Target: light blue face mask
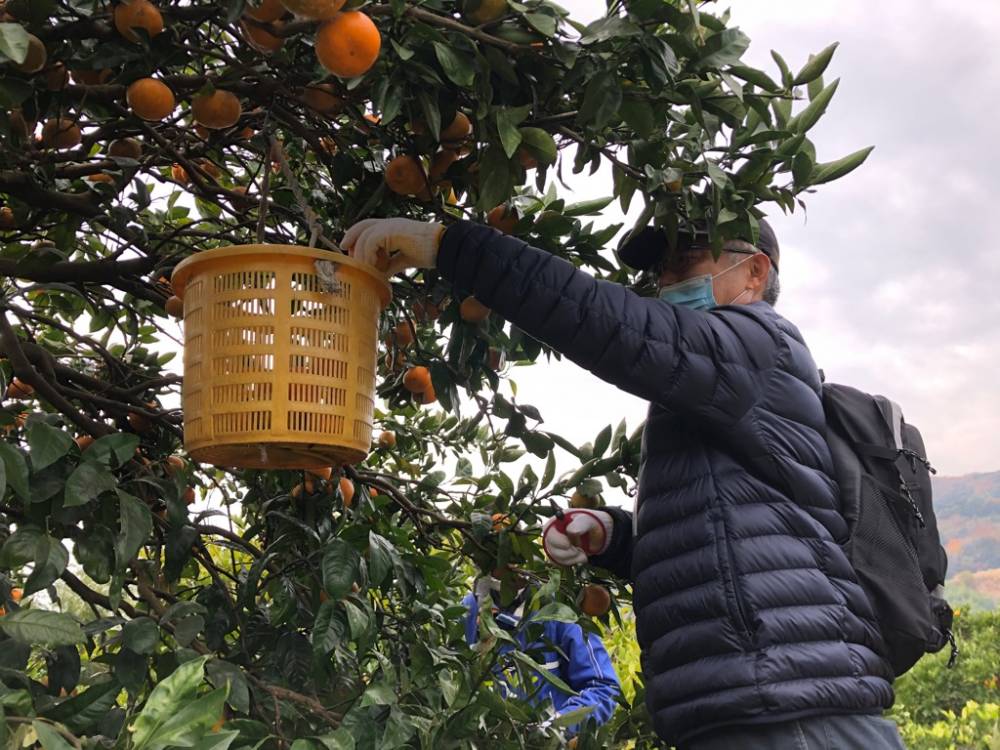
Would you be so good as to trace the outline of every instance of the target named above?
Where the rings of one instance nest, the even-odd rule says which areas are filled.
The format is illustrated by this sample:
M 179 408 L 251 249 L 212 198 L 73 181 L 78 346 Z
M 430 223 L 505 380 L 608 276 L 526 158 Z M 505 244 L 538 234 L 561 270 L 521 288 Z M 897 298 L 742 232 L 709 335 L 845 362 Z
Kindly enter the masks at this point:
M 659 299 L 674 305 L 680 306 L 695 310 L 709 310 L 719 305 L 714 295 L 713 280 L 736 268 L 749 260 L 751 255 L 715 275 L 709 274 L 700 275 L 663 287 L 659 293 Z M 733 304 L 745 294 L 752 290 L 746 289 L 726 304 Z

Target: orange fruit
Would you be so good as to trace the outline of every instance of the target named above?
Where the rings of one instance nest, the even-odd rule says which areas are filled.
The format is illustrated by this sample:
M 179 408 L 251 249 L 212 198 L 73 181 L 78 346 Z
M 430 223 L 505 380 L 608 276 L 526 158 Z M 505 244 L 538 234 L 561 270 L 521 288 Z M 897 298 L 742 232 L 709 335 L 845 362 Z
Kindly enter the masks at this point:
M 384 431 L 379 434 L 378 441 L 379 446 L 386 448 L 392 448 L 396 446 L 397 441 L 395 433 L 391 431 Z
M 355 488 L 353 482 L 346 477 L 341 477 L 339 481 L 339 488 L 343 500 L 344 506 L 349 508 L 352 506 L 355 493 Z
M 501 204 L 493 208 L 487 215 L 487 223 L 491 226 L 506 234 L 511 234 L 519 221 L 516 213 L 505 204 Z
M 414 332 L 413 328 L 409 322 L 403 321 L 396 325 L 393 332 L 393 339 L 398 347 L 405 348 L 414 342 Z
M 83 434 L 85 435 L 80 435 L 75 438 L 75 441 L 78 446 L 79 450 L 82 452 L 86 450 L 94 443 L 94 439 L 91 435 Z
M 182 495 L 182 499 L 186 505 L 190 505 L 194 503 L 197 498 L 195 488 L 188 486 Z
M 284 42 L 284 38 L 275 35 L 266 29 L 260 27 L 245 21 L 241 21 L 241 28 L 248 44 L 256 50 L 264 54 L 269 54 L 275 52 L 283 46 Z M 271 25 L 279 28 L 282 24 L 279 22 L 275 22 Z
M 155 37 L 163 31 L 164 25 L 161 13 L 149 0 L 124 0 L 114 8 L 113 18 L 115 26 L 119 33 L 129 41 L 138 44 L 142 39 L 135 29 L 141 29 L 145 31 L 149 38 Z
M 108 174 L 104 173 L 96 173 L 85 177 L 87 181 L 95 183 L 109 183 L 113 184 L 115 182 L 115 178 Z
M 147 416 L 133 412 L 129 412 L 127 418 L 128 423 L 133 430 L 139 433 L 149 432 L 152 428 L 152 421 Z
M 315 20 L 327 20 L 333 18 L 345 4 L 346 0 L 281 0 L 284 7 L 299 16 Z
M 171 178 L 182 185 L 188 185 L 190 181 L 189 175 L 184 167 L 178 163 L 174 163 L 171 168 Z
M 433 403 L 437 400 L 436 393 L 432 385 L 429 385 L 427 389 L 417 396 L 421 404 L 427 405 Z
M 470 9 L 465 15 L 466 19 L 474 24 L 479 25 L 493 22 L 505 14 L 508 8 L 506 0 L 479 0 L 478 3 L 468 3 L 466 7 Z
M 192 112 L 195 122 L 209 129 L 223 129 L 231 127 L 237 123 L 242 114 L 242 106 L 238 97 L 230 92 L 222 90 L 216 90 L 210 94 L 196 95 L 192 100 Z
M 59 91 L 64 89 L 67 85 L 69 81 L 69 73 L 64 64 L 58 61 L 45 72 L 45 85 L 48 90 L 53 91 Z
M 136 138 L 123 138 L 114 140 L 109 145 L 108 150 L 109 156 L 138 160 L 142 154 L 142 145 Z
M 445 128 L 441 130 L 440 136 L 440 140 L 443 145 L 458 145 L 472 134 L 473 127 L 471 121 L 465 113 L 458 111 L 450 124 Z
M 311 109 L 325 116 L 335 116 L 343 110 L 345 103 L 344 99 L 338 95 L 333 85 L 329 84 L 313 84 L 305 88 L 302 94 L 302 101 Z
M 248 126 L 242 129 L 237 133 L 237 137 L 242 140 L 248 140 L 252 138 L 255 134 L 255 130 Z
M 13 211 L 10 207 L 4 206 L 0 208 L 0 229 L 8 230 L 16 227 L 16 220 Z
M 13 587 L 10 592 L 10 597 L 12 601 L 16 602 L 20 602 L 23 597 L 23 590 L 17 587 Z
M 71 75 L 74 81 L 79 85 L 85 85 L 90 86 L 103 84 L 110 79 L 113 74 L 110 69 L 94 70 L 81 69 L 71 71 Z
M 468 296 L 461 302 L 459 311 L 461 319 L 470 323 L 478 323 L 487 319 L 490 315 L 490 309 L 484 305 L 472 296 Z
M 211 178 L 219 178 L 222 173 L 220 168 L 208 158 L 200 158 L 193 161 L 197 166 Z
M 168 456 L 165 460 L 164 469 L 169 476 L 173 476 L 186 470 L 186 462 L 181 458 L 177 456 Z
M 31 74 L 41 71 L 45 66 L 48 58 L 46 49 L 44 43 L 36 36 L 32 34 L 28 34 L 28 47 L 25 59 L 14 67 L 21 72 Z
M 169 297 L 164 304 L 164 309 L 168 316 L 180 319 L 183 318 L 184 311 L 183 300 L 179 297 L 175 295 Z
M 282 17 L 286 11 L 280 0 L 261 0 L 255 7 L 249 3 L 246 4 L 243 14 L 248 17 L 261 22 L 268 23 L 272 22 Z
M 59 117 L 47 120 L 43 125 L 41 135 L 43 145 L 49 148 L 60 149 L 67 149 L 74 148 L 82 142 L 82 132 L 73 120 Z
M 491 518 L 492 522 L 492 529 L 495 533 L 501 531 L 503 528 L 511 525 L 511 520 L 509 514 L 497 512 L 493 514 Z
M 499 371 L 506 365 L 506 356 L 503 350 L 498 348 L 490 347 L 487 353 L 487 366 L 494 371 Z
M 610 595 L 607 589 L 603 586 L 595 584 L 591 584 L 584 587 L 581 594 L 580 603 L 580 609 L 583 613 L 593 617 L 599 617 L 604 615 L 609 611 L 611 603 Z
M 529 170 L 537 168 L 538 162 L 534 155 L 532 154 L 526 149 L 522 147 L 517 150 L 517 157 L 520 164 L 525 170 Z
M 453 163 L 459 158 L 457 152 L 446 149 L 436 152 L 432 158 L 429 170 L 429 175 L 432 181 L 438 181 L 442 179 L 444 175 Z
M 590 496 L 578 491 L 571 496 L 569 503 L 570 508 L 579 508 L 594 509 L 600 506 L 600 496 Z
M 142 119 L 149 121 L 159 121 L 164 119 L 172 113 L 176 105 L 176 101 L 172 90 L 161 81 L 151 78 L 142 78 L 129 85 L 126 92 L 126 100 L 135 115 Z
M 379 493 L 377 489 L 373 487 L 369 487 L 368 491 L 369 495 L 369 497 L 373 499 L 377 497 Z
M 315 50 L 320 63 L 324 68 L 334 75 L 345 78 L 351 78 L 362 75 L 370 69 L 377 61 L 381 45 L 381 37 L 377 27 L 366 14 L 358 11 L 346 11 L 338 14 L 321 26 L 315 37 Z
M 426 188 L 426 180 L 422 164 L 418 158 L 411 155 L 405 154 L 397 156 L 390 160 L 385 171 L 385 179 L 388 186 L 392 191 L 402 195 L 414 195 Z
M 325 467 L 314 469 L 308 469 L 307 473 L 319 479 L 326 480 L 330 480 L 332 476 L 332 467 Z
M 415 366 L 407 371 L 403 378 L 403 385 L 405 389 L 412 393 L 418 394 L 423 393 L 432 387 L 430 371 L 425 366 Z
M 22 381 L 15 376 L 10 382 L 7 388 L 5 397 L 8 399 L 24 399 L 31 398 L 34 394 L 35 390 L 33 386 L 28 383 Z
M 418 300 L 413 303 L 412 311 L 414 318 L 420 322 L 425 322 L 437 319 L 440 315 L 440 309 L 436 304 L 429 300 L 426 301 Z

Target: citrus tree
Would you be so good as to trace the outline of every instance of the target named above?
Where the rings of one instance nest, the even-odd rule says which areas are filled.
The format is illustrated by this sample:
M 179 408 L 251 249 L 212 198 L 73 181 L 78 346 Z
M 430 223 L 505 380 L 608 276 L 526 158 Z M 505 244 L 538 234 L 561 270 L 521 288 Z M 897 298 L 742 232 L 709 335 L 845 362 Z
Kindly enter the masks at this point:
M 670 238 L 690 223 L 708 224 L 716 247 L 727 237 L 753 238 L 762 210 L 794 211 L 802 193 L 858 167 L 869 151 L 821 162 L 807 134 L 825 111 L 838 84 L 823 82 L 833 46 L 791 69 L 777 53 L 772 74 L 742 64 L 748 37 L 696 1 L 610 1 L 605 18 L 584 26 L 547 0 L 392 0 L 364 5 L 336 0 L 7 0 L 0 21 L 0 369 L 5 396 L 0 414 L 0 604 L 0 725 L 13 747 L 228 748 L 556 747 L 586 716 L 552 717 L 529 699 L 537 680 L 559 680 L 483 613 L 476 646 L 465 644 L 463 599 L 476 576 L 491 572 L 503 582 L 503 596 L 530 582 L 532 628 L 548 619 L 614 626 L 621 589 L 595 571 L 553 571 L 536 543 L 540 525 L 563 504 L 599 504 L 602 491 L 634 494 L 642 426 L 611 425 L 583 443 L 546 431 L 540 410 L 518 396 L 510 372 L 553 352 L 426 270 L 392 280 L 393 300 L 381 319 L 375 438 L 366 461 L 307 472 L 201 466 L 183 453 L 179 358 L 181 301 L 171 293 L 170 272 L 184 257 L 219 246 L 258 243 L 313 246 L 335 254 L 344 228 L 369 216 L 483 220 L 600 276 L 644 290 L 649 284 L 618 264 L 612 242 L 623 227 L 598 219 L 606 206 L 642 205 L 641 223 L 664 226 Z M 639 683 L 610 724 L 578 732 L 579 747 L 652 746 Z M 566 185 L 604 167 L 613 174 L 613 194 L 602 201 L 570 202 Z

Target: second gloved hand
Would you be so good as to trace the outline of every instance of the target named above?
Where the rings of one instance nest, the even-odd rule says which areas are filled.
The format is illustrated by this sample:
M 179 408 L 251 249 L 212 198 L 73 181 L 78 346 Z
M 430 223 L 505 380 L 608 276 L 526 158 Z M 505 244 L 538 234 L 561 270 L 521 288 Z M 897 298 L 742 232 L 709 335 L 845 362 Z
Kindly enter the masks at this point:
M 439 223 L 417 221 L 403 218 L 366 219 L 351 226 L 345 233 L 341 243 L 342 248 L 355 258 L 385 271 L 389 277 L 409 268 L 433 268 L 436 264 L 440 240 L 445 228 Z
M 610 514 L 599 510 L 572 509 L 563 513 L 561 518 L 553 518 L 548 521 L 543 532 L 543 546 L 547 556 L 559 565 L 570 566 L 587 562 L 590 555 L 600 554 L 606 551 L 612 536 L 614 520 Z

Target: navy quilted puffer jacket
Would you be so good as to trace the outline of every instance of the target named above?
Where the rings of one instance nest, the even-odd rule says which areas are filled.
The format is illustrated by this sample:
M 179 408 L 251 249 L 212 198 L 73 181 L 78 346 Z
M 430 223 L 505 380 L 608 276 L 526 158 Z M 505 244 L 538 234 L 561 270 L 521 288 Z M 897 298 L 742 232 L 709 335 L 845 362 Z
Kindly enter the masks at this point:
M 659 735 L 669 743 L 682 743 L 703 732 L 729 725 L 783 721 L 815 715 L 878 713 L 892 704 L 891 673 L 871 607 L 840 545 L 849 531 L 840 512 L 830 452 L 826 443 L 818 371 L 797 329 L 765 303 L 694 311 L 637 295 L 620 285 L 598 281 L 567 262 L 487 227 L 461 221 L 445 231 L 438 260 L 439 271 L 464 293 L 471 293 L 499 314 L 601 378 L 651 402 L 644 435 L 636 516 L 614 508 L 615 530 L 608 552 L 591 562 L 631 579 L 649 710 Z

